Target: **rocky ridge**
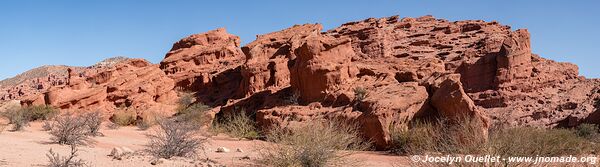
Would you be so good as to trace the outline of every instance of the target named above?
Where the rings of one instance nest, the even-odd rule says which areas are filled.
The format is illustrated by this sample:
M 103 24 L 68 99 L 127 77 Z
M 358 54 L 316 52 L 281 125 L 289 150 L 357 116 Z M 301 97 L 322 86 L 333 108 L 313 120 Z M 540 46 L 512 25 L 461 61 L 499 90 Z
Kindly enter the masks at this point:
M 531 52 L 530 35 L 526 29 L 513 30 L 508 26 L 499 23 L 476 20 L 458 21 L 453 22 L 428 16 L 416 18 L 401 18 L 394 16 L 385 18 L 372 18 L 361 21 L 347 23 L 331 30 L 323 31 L 320 24 L 297 25 L 281 31 L 257 36 L 256 40 L 240 48 L 240 38 L 227 33 L 225 29 L 219 29 L 187 37 L 175 43 L 160 65 L 153 65 L 144 60 L 133 59 L 117 63 L 113 67 L 89 68 L 80 73 L 70 70 L 64 84 L 55 85 L 38 95 L 17 97 L 24 105 L 47 104 L 64 109 L 99 109 L 110 112 L 122 105 L 135 108 L 142 112 L 149 110 L 172 112 L 178 91 L 194 92 L 200 102 L 215 107 L 210 111 L 217 117 L 226 113 L 244 110 L 253 116 L 261 127 L 286 126 L 313 119 L 341 119 L 357 123 L 366 138 L 372 139 L 378 149 L 384 149 L 390 142 L 390 129 L 405 128 L 415 119 L 427 117 L 443 117 L 451 120 L 464 116 L 482 123 L 481 131 L 485 132 L 493 124 L 502 124 L 512 126 L 569 127 L 584 123 L 600 123 L 600 81 L 579 76 L 577 66 L 545 59 Z

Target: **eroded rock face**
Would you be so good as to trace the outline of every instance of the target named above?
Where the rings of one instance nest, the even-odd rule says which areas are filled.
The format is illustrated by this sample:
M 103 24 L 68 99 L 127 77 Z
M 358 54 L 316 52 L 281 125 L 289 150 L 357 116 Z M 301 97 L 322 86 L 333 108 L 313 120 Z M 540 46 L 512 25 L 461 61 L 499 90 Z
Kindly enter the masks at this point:
M 161 62 L 160 67 L 167 75 L 175 81 L 177 90 L 199 92 L 205 95 L 200 100 L 205 103 L 209 104 L 216 103 L 221 103 L 232 96 L 240 81 L 240 71 L 239 66 L 245 62 L 245 57 L 240 48 L 240 40 L 238 36 L 228 34 L 224 28 L 210 31 L 205 33 L 192 35 L 181 40 L 174 44 L 172 48 Z
M 399 19 L 395 17 L 376 19 L 368 19 L 363 21 L 347 23 L 338 28 L 326 32 L 325 34 L 342 38 L 347 37 L 352 38 L 352 44 L 357 56 L 352 63 L 360 67 L 362 62 L 376 62 L 367 65 L 369 70 L 362 70 L 374 75 L 385 74 L 388 69 L 380 66 L 395 67 L 396 77 L 399 82 L 408 81 L 420 81 L 437 73 L 460 73 L 460 82 L 465 92 L 484 115 L 490 116 L 494 122 L 502 122 L 512 125 L 556 126 L 570 122 L 569 127 L 584 122 L 585 116 L 594 111 L 593 105 L 594 100 L 587 98 L 597 93 L 598 80 L 588 80 L 578 76 L 577 66 L 567 63 L 560 63 L 544 59 L 531 53 L 530 34 L 525 30 L 511 31 L 510 27 L 494 22 L 474 21 L 474 20 L 450 22 L 442 19 L 436 19 L 430 16 Z M 568 105 L 568 98 L 580 105 Z M 407 66 L 392 65 L 410 61 Z M 571 107 L 563 108 L 564 104 Z M 576 120 L 574 115 L 579 115 Z
M 350 83 L 358 72 L 357 68 L 352 66 L 350 58 L 354 55 L 350 44 L 350 39 L 337 39 L 332 37 L 315 35 L 308 37 L 304 43 L 300 47 L 295 50 L 297 57 L 291 71 L 291 85 L 294 92 L 299 92 L 301 102 L 308 103 L 318 101 L 323 101 L 329 92 L 333 93 Z
M 175 85 L 174 81 L 166 76 L 158 67 L 142 59 L 129 59 L 110 68 L 89 68 L 80 73 L 69 70 L 69 77 L 66 85 L 59 87 L 53 87 L 43 94 L 39 96 L 28 99 L 24 99 L 22 103 L 28 105 L 49 105 L 57 107 L 64 110 L 83 110 L 92 111 L 97 110 L 110 113 L 119 107 L 124 107 L 133 108 L 140 111 L 172 112 L 177 95 L 173 89 Z
M 270 90 L 277 91 L 290 86 L 290 68 L 294 63 L 289 61 L 296 59 L 297 55 L 293 52 L 303 44 L 307 37 L 311 35 L 318 35 L 322 29 L 321 24 L 307 24 L 303 25 L 297 25 L 284 30 L 263 35 L 258 35 L 256 40 L 241 48 L 246 56 L 246 63 L 241 67 L 242 81 L 238 91 L 239 96 L 244 97 L 265 90 Z
M 359 111 L 362 112 L 357 119 L 362 131 L 366 137 L 372 140 L 377 148 L 385 148 L 391 140 L 390 135 L 390 130 L 397 129 L 406 129 L 409 123 L 417 113 L 428 109 L 428 102 L 427 104 L 428 95 L 425 87 L 419 85 L 415 82 L 406 82 L 402 83 L 397 83 L 375 88 L 369 91 L 367 98 L 359 103 Z

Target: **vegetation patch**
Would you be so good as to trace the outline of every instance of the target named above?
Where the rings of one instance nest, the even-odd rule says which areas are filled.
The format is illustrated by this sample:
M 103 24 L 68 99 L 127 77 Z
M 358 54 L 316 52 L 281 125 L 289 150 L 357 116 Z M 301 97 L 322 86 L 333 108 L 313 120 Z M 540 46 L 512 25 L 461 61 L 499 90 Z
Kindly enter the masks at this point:
M 463 120 L 453 123 L 445 121 L 438 120 L 431 122 L 418 122 L 413 124 L 409 130 L 391 132 L 392 144 L 390 148 L 391 152 L 401 155 L 429 155 L 433 154 L 448 155 L 490 155 L 504 157 L 545 157 L 578 156 L 592 154 L 598 152 L 597 134 L 598 129 L 596 125 L 583 124 L 578 127 L 571 129 L 546 129 L 530 127 L 509 127 L 507 128 L 499 126 L 490 129 L 487 136 L 479 133 L 476 128 L 481 126 L 479 122 Z M 522 164 L 508 164 L 508 162 L 502 162 L 495 164 L 486 164 L 486 166 L 505 166 L 524 165 Z M 466 164 L 462 163 L 455 166 L 469 166 L 474 164 Z M 474 166 L 479 166 L 484 164 L 477 164 Z
M 88 136 L 90 133 L 86 127 L 86 123 L 84 118 L 80 116 L 76 116 L 66 113 L 62 115 L 55 118 L 53 125 L 49 133 L 52 135 L 51 140 L 59 144 L 76 145 L 80 145 L 85 144 L 88 140 Z
M 46 155 L 49 161 L 48 167 L 81 167 L 86 166 L 86 164 L 83 160 L 79 159 L 77 159 L 78 154 L 78 150 L 75 145 L 71 145 L 71 150 L 69 156 L 62 156 L 51 149 L 49 151 Z
M 195 104 L 189 105 L 188 107 L 180 109 L 176 114 L 176 118 L 178 121 L 189 122 L 198 125 L 198 126 L 207 124 L 208 120 L 208 116 L 206 115 L 206 111 L 210 110 L 210 106 L 205 105 L 201 103 L 197 103 Z
M 264 145 L 260 151 L 260 157 L 258 163 L 277 167 L 300 166 L 308 166 L 312 167 L 325 166 L 342 166 L 356 163 L 351 160 L 345 158 L 353 153 L 348 150 L 364 150 L 369 148 L 369 144 L 363 141 L 358 132 L 356 127 L 334 121 L 330 122 L 313 122 L 309 122 L 300 126 L 287 128 L 275 127 L 269 131 L 266 136 L 267 141 L 275 143 L 274 145 Z
M 120 126 L 124 126 L 135 125 L 137 117 L 137 113 L 135 111 L 127 109 L 119 109 L 114 113 L 110 119 L 113 123 Z
M 179 157 L 184 157 L 193 156 L 197 154 L 199 149 L 204 149 L 204 144 L 208 139 L 200 138 L 196 126 L 186 122 L 179 122 L 172 120 L 163 120 L 158 123 L 159 129 L 153 133 L 148 134 L 149 142 L 146 151 L 158 158 L 164 158 L 168 159 L 176 156 Z
M 230 114 L 225 114 L 222 118 L 215 120 L 212 126 L 212 131 L 219 133 L 224 133 L 229 135 L 233 137 L 241 138 L 254 139 L 260 138 L 260 134 L 257 127 L 255 120 L 250 117 L 243 109 L 241 111 L 229 113 Z
M 58 114 L 59 112 L 58 110 L 52 107 L 48 106 L 30 106 L 32 107 L 18 108 L 10 108 L 5 112 L 1 113 L 3 117 L 7 118 L 9 120 L 9 124 L 13 124 L 12 131 L 20 131 L 25 127 L 29 125 L 29 122 L 39 120 L 49 120 Z

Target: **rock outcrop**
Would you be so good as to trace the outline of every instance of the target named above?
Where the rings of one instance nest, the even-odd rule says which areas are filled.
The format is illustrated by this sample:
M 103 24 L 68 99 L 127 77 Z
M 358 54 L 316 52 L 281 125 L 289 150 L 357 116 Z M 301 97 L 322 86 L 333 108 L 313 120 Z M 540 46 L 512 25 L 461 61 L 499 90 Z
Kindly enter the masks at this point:
M 428 16 L 401 19 L 394 16 L 347 23 L 337 28 L 323 32 L 320 24 L 297 25 L 281 31 L 257 36 L 256 40 L 240 48 L 240 37 L 229 34 L 223 28 L 187 37 L 174 44 L 160 65 L 153 65 L 144 60 L 134 59 L 116 63 L 112 66 L 69 70 L 64 81 L 42 88 L 33 94 L 1 95 L 6 99 L 17 99 L 27 105 L 46 104 L 65 109 L 98 109 L 111 112 L 118 106 L 132 107 L 144 111 L 149 109 L 172 112 L 178 91 L 190 91 L 196 94 L 198 101 L 213 107 L 208 113 L 214 118 L 233 112 L 247 111 L 265 131 L 272 126 L 284 126 L 316 119 L 342 119 L 357 124 L 365 138 L 372 140 L 378 149 L 385 149 L 390 143 L 390 130 L 409 128 L 409 124 L 417 119 L 432 116 L 456 121 L 464 116 L 481 123 L 483 135 L 492 124 L 504 124 L 510 126 L 571 127 L 584 123 L 600 123 L 600 80 L 579 77 L 577 66 L 545 59 L 531 52 L 530 34 L 524 29 L 514 30 L 495 21 L 487 22 L 478 20 L 456 21 L 452 22 Z M 8 94 L 15 94 L 13 89 L 23 89 L 12 87 Z
M 28 97 L 33 96 L 39 95 L 44 92 L 51 87 L 65 85 L 68 75 L 66 69 L 80 70 L 84 68 L 80 67 L 64 66 L 43 66 L 33 69 L 29 70 L 12 78 L 10 78 L 0 81 L 0 101 L 17 100 Z
M 224 28 L 219 29 L 200 34 L 192 35 L 181 40 L 174 44 L 171 50 L 160 63 L 160 67 L 167 75 L 175 81 L 177 90 L 198 92 L 205 96 L 200 97 L 203 102 L 208 104 L 217 103 L 221 103 L 231 97 L 239 85 L 240 79 L 240 66 L 246 61 L 245 57 L 240 48 L 240 40 L 238 36 L 228 34 Z
M 303 25 L 297 25 L 284 30 L 263 35 L 258 35 L 256 40 L 241 48 L 246 56 L 246 62 L 241 66 L 242 81 L 238 91 L 239 96 L 243 97 L 266 90 L 277 91 L 290 86 L 290 66 L 294 64 L 289 60 L 295 60 L 297 56 L 294 52 L 310 35 L 318 35 L 322 29 L 322 26 L 318 24 L 307 24 Z
M 177 95 L 173 89 L 175 85 L 174 81 L 166 76 L 158 67 L 142 59 L 130 59 L 117 64 L 110 68 L 89 68 L 80 73 L 69 69 L 67 84 L 63 86 L 53 87 L 43 94 L 22 100 L 22 103 L 26 105 L 49 105 L 57 107 L 64 110 L 97 110 L 109 113 L 113 112 L 119 107 L 133 108 L 140 112 L 146 111 L 167 112 L 172 112 Z

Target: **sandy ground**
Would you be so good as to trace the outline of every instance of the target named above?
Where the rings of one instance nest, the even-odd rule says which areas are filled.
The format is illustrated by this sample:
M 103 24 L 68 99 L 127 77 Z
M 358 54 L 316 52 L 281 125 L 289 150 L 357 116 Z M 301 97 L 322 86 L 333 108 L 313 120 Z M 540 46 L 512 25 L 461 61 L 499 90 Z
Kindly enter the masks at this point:
M 50 149 L 62 155 L 66 155 L 70 152 L 70 147 L 56 144 L 50 142 L 50 136 L 47 132 L 42 130 L 42 123 L 38 122 L 33 122 L 30 127 L 26 127 L 24 131 L 14 132 L 8 131 L 9 127 L 0 133 L 0 166 L 14 167 L 37 166 L 45 166 L 48 162 L 46 155 Z M 151 166 L 152 157 L 145 155 L 138 155 L 129 157 L 122 160 L 116 160 L 108 156 L 114 147 L 126 147 L 138 152 L 143 152 L 144 146 L 147 142 L 146 134 L 152 131 L 143 131 L 139 130 L 135 127 L 122 127 L 118 129 L 112 129 L 104 128 L 100 131 L 104 136 L 92 138 L 94 143 L 87 146 L 83 146 L 79 147 L 79 158 L 85 161 L 91 166 L 112 166 L 116 167 L 147 166 Z M 156 166 L 207 166 L 206 157 L 218 164 L 228 166 L 264 166 L 254 163 L 258 155 L 256 149 L 263 144 L 269 144 L 262 141 L 240 140 L 227 137 L 227 136 L 220 135 L 211 137 L 206 146 L 206 154 L 201 154 L 196 158 L 176 158 L 171 160 L 167 160 Z M 379 152 L 358 152 L 349 158 L 357 162 L 354 166 L 375 166 L 379 167 L 392 166 L 407 166 L 401 164 L 407 164 L 409 158 L 389 155 Z M 226 147 L 232 151 L 228 153 L 216 153 L 217 147 Z M 236 152 L 239 148 L 243 152 Z

